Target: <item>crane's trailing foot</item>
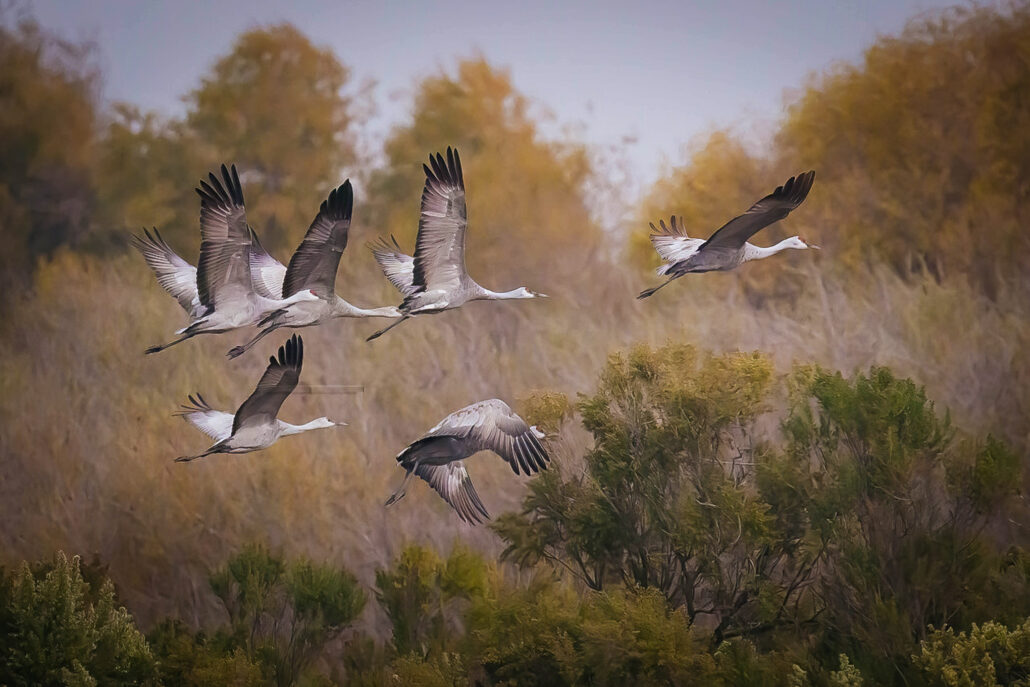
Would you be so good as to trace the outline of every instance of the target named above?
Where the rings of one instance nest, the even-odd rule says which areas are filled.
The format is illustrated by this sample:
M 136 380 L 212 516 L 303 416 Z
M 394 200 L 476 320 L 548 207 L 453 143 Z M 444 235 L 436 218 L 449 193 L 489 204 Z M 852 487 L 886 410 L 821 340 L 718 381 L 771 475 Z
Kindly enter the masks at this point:
M 378 338 L 407 319 L 409 318 L 409 316 L 405 316 L 392 323 L 388 326 L 374 333 L 365 340 L 370 341 L 374 340 Z
M 655 287 L 642 291 L 637 297 L 637 299 L 643 299 L 649 297 L 662 288 L 667 285 L 672 281 L 670 280 Z

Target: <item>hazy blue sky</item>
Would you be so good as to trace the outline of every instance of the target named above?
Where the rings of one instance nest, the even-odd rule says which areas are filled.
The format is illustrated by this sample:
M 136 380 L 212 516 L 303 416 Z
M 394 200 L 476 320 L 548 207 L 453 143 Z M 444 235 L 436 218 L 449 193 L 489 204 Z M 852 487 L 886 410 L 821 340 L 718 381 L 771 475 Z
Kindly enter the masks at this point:
M 73 38 L 93 39 L 100 45 L 107 97 L 170 113 L 182 111 L 181 96 L 194 87 L 216 58 L 228 51 L 235 35 L 251 27 L 285 20 L 292 22 L 317 43 L 330 46 L 352 70 L 356 81 L 375 79 L 378 114 L 372 125 L 377 136 L 407 117 L 413 84 L 422 76 L 453 67 L 457 58 L 481 53 L 495 64 L 508 67 L 518 88 L 557 117 L 547 130 L 566 124 L 584 124 L 583 137 L 591 143 L 610 145 L 635 140 L 628 148 L 629 161 L 640 183 L 654 179 L 663 162 L 682 162 L 685 144 L 714 127 L 734 126 L 748 133 L 768 131 L 783 110 L 786 92 L 803 84 L 807 75 L 841 60 L 855 60 L 879 34 L 898 32 L 913 15 L 955 3 L 935 0 L 834 0 L 671 2 L 419 2 L 221 0 L 213 3 L 94 0 L 87 2 L 39 0 L 30 4 L 40 22 Z

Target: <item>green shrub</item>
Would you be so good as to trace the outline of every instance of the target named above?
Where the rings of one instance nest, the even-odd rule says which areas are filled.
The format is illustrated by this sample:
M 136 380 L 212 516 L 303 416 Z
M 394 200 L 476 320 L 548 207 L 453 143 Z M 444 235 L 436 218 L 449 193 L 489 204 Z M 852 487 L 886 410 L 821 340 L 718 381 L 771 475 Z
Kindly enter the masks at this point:
M 63 552 L 58 552 L 53 561 L 32 566 L 25 562 L 15 574 L 2 578 L 0 600 L 4 603 L 0 615 L 0 683 L 11 687 L 46 685 L 126 685 L 157 684 L 155 662 L 145 639 L 135 626 L 129 613 L 117 603 L 113 585 L 106 577 L 91 584 L 82 577 L 78 556 L 69 559 Z

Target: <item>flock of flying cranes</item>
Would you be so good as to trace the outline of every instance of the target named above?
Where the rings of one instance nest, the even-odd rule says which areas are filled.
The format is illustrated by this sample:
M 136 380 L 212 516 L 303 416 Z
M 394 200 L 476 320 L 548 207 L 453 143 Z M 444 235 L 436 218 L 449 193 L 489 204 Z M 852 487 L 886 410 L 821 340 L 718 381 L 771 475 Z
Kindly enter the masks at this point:
M 457 150 L 447 149 L 446 157 L 437 152 L 423 168 L 426 176 L 414 256 L 406 255 L 393 238 L 368 244 L 385 276 L 403 296 L 401 305 L 365 309 L 352 305 L 334 293 L 339 260 L 347 244 L 353 205 L 353 190 L 349 179 L 329 194 L 286 267 L 264 250 L 246 219 L 243 191 L 236 168 L 221 165 L 221 180 L 213 174 L 196 189 L 201 199 L 201 249 L 197 268 L 176 254 L 155 229 L 132 239 L 164 289 L 177 300 L 189 317 L 189 324 L 176 332 L 178 338 L 146 350 L 153 354 L 195 336 L 258 326 L 257 336 L 226 353 L 231 359 L 240 356 L 276 329 L 314 326 L 339 317 L 382 317 L 396 320 L 367 338 L 372 341 L 411 317 L 454 309 L 472 300 L 505 300 L 547 297 L 523 287 L 497 293 L 478 284 L 467 274 L 464 257 L 467 219 L 463 173 Z M 504 401 L 490 398 L 453 412 L 402 451 L 395 460 L 407 471 L 400 487 L 386 503 L 387 507 L 401 498 L 412 473 L 424 480 L 468 523 L 477 524 L 490 517 L 468 475 L 463 460 L 484 449 L 496 452 L 518 473 L 531 474 L 546 469 L 550 457 L 539 442 L 545 435 L 518 416 Z M 818 248 L 795 235 L 765 249 L 747 242 L 755 233 L 785 217 L 805 200 L 814 180 L 814 170 L 789 180 L 713 233 L 708 239 L 691 238 L 675 216 L 651 230 L 650 240 L 664 263 L 657 271 L 669 279 L 637 296 L 644 299 L 684 274 L 732 269 L 749 260 L 765 258 L 787 248 Z M 216 441 L 201 454 L 176 458 L 182 463 L 218 453 L 246 453 L 267 448 L 283 436 L 341 425 L 322 417 L 297 426 L 278 419 L 279 409 L 298 384 L 304 353 L 302 337 L 294 333 L 271 359 L 254 392 L 232 413 L 212 409 L 198 392 L 177 414 Z

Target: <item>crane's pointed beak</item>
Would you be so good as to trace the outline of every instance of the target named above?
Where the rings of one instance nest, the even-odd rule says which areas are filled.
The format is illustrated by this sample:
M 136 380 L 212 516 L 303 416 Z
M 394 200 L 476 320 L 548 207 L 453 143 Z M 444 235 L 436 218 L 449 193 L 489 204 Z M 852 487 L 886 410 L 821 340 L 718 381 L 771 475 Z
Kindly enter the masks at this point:
M 821 250 L 821 247 L 817 245 L 813 244 L 808 244 L 808 247 L 817 250 Z

